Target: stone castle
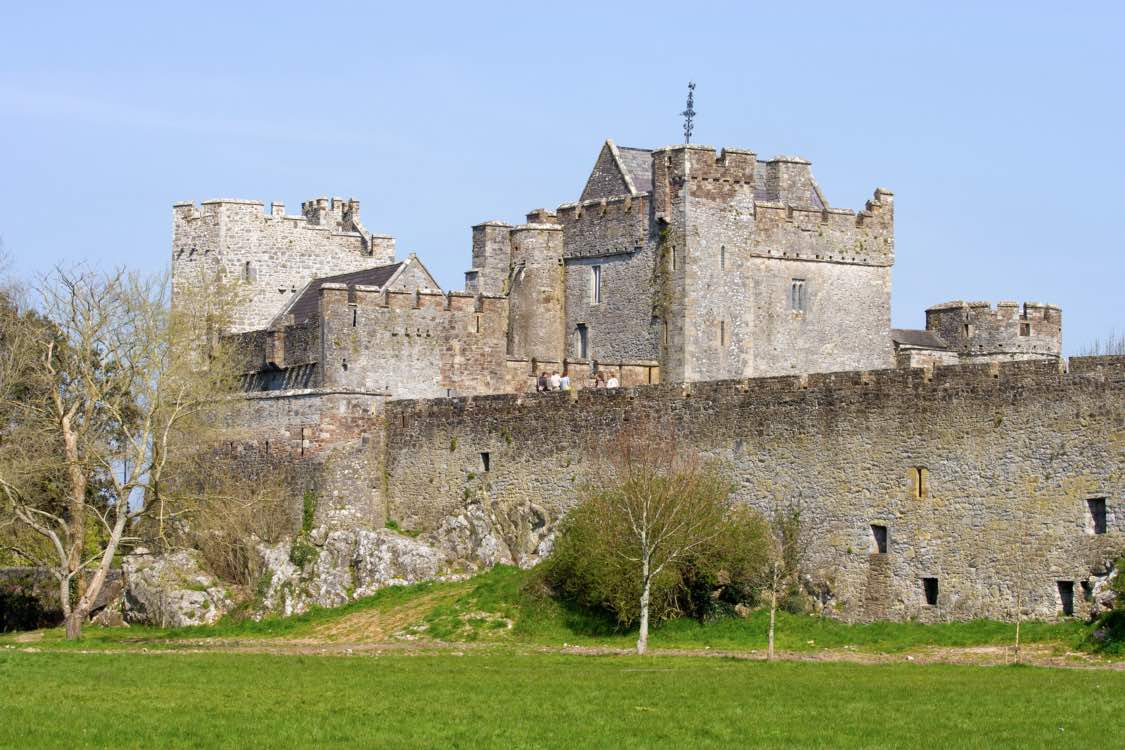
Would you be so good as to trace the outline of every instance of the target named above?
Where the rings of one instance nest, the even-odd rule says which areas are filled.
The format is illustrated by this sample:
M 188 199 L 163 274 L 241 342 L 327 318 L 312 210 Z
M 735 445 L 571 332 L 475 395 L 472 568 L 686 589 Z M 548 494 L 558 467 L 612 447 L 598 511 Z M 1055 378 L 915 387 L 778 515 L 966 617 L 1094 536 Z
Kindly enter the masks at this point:
M 529 564 L 549 547 L 552 525 L 572 504 L 592 440 L 640 418 L 666 420 L 693 448 L 727 463 L 739 481 L 738 499 L 765 510 L 800 502 L 808 519 L 810 584 L 826 591 L 846 619 L 1011 617 L 1017 598 L 1039 616 L 1084 611 L 1080 586 L 1094 586 L 1122 541 L 1125 513 L 1115 512 L 1125 484 L 1125 365 L 1120 358 L 1061 359 L 1061 310 L 1046 304 L 948 302 L 927 309 L 925 331 L 890 328 L 891 271 L 894 261 L 893 194 L 879 188 L 861 211 L 830 207 L 803 158 L 761 160 L 751 151 L 684 145 L 647 150 L 604 143 L 577 202 L 530 212 L 524 225 L 489 220 L 472 228 L 472 263 L 462 291 L 443 291 L 418 257 L 396 260 L 393 238 L 366 230 L 357 201 L 321 198 L 302 203 L 301 216 L 287 216 L 283 205 L 237 200 L 177 204 L 173 210 L 173 302 L 184 302 L 210 272 L 240 279 L 244 293 L 229 333 L 244 356 L 245 406 L 232 421 L 230 449 L 257 472 L 282 463 L 300 467 L 298 483 L 317 492 L 319 521 L 380 526 L 390 520 L 414 530 L 452 529 L 462 557 Z M 568 373 L 573 391 L 535 394 L 535 378 L 543 370 Z M 596 372 L 617 377 L 623 388 L 592 389 Z

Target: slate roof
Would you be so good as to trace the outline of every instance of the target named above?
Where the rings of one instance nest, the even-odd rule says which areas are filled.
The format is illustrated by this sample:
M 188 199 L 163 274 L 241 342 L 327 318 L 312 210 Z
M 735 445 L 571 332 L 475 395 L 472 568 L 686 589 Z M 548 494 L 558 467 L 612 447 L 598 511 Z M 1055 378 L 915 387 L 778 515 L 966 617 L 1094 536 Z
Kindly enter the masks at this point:
M 623 165 L 628 172 L 638 193 L 649 193 L 652 189 L 652 151 L 648 149 L 642 149 L 626 147 L 617 147 Z
M 358 271 L 317 278 L 310 281 L 283 313 L 293 315 L 294 323 L 301 324 L 318 315 L 319 303 L 319 293 L 322 285 L 326 283 L 343 283 L 349 285 L 364 285 L 382 287 L 387 283 L 403 264 L 403 261 L 394 264 L 375 267 Z
M 894 344 L 930 349 L 948 350 L 948 346 L 940 336 L 932 331 L 912 329 L 891 329 L 891 337 Z

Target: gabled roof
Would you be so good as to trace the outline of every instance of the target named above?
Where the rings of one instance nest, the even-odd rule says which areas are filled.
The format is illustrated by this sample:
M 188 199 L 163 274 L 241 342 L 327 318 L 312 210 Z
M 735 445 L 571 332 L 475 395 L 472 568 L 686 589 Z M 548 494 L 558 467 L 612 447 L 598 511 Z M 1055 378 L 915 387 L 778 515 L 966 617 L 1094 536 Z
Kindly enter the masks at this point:
M 283 318 L 288 315 L 292 315 L 294 324 L 303 324 L 319 313 L 319 295 L 322 285 L 326 283 L 343 283 L 350 286 L 361 285 L 384 287 L 404 265 L 404 261 L 393 264 L 375 267 L 358 271 L 317 278 L 308 283 L 286 308 L 281 311 L 278 318 Z
M 618 150 L 620 163 L 631 179 L 636 192 L 641 193 L 652 192 L 652 150 L 627 147 L 619 147 Z
M 625 195 L 638 196 L 652 191 L 652 151 L 647 149 L 627 148 L 619 148 L 611 139 L 607 139 L 600 152 L 579 200 L 594 200 Z
M 897 346 L 908 346 L 917 348 L 947 350 L 949 345 L 936 333 L 928 330 L 908 329 L 891 329 L 891 336 L 893 343 Z

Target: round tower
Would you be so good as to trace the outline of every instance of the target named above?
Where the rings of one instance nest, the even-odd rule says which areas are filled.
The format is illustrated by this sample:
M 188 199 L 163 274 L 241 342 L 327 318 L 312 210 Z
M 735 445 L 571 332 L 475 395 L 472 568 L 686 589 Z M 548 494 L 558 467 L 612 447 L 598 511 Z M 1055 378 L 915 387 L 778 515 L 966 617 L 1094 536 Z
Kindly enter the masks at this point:
M 510 234 L 511 267 L 509 273 L 509 316 L 508 354 L 516 358 L 561 362 L 564 355 L 565 335 L 565 286 L 563 260 L 563 230 L 547 212 L 536 212 L 528 217 L 534 222 L 513 227 Z
M 952 301 L 926 309 L 926 329 L 938 334 L 952 351 L 957 352 L 964 359 L 987 361 L 1001 361 L 1048 358 L 1058 358 L 1061 353 L 1061 309 L 1057 306 L 1031 302 L 1020 304 L 1008 301 L 997 303 L 994 309 L 989 302 Z

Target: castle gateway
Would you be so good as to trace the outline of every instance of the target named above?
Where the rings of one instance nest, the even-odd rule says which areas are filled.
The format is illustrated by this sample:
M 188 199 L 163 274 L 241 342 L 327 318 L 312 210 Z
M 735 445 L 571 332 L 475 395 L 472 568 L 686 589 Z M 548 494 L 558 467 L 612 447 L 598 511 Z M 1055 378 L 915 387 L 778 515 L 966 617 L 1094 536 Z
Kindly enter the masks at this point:
M 210 272 L 240 279 L 246 293 L 231 331 L 245 356 L 245 407 L 233 420 L 231 446 L 253 471 L 296 463 L 295 514 L 304 488 L 317 492 L 320 522 L 461 529 L 466 558 L 531 564 L 549 549 L 553 523 L 572 506 L 592 442 L 635 420 L 659 421 L 678 433 L 683 443 L 724 463 L 738 482 L 737 499 L 765 511 L 799 504 L 808 536 L 806 586 L 821 593 L 827 611 L 844 619 L 1014 617 L 1017 601 L 1038 617 L 1086 610 L 1085 592 L 1099 586 L 1125 539 L 1125 512 L 1120 511 L 1125 444 L 1125 359 L 1111 357 L 1062 360 L 1060 308 L 1037 303 L 947 302 L 926 310 L 926 330 L 890 329 L 890 300 L 894 247 L 892 193 L 879 188 L 861 211 L 831 207 L 803 158 L 760 160 L 750 151 L 683 145 L 652 150 L 620 147 L 606 141 L 577 202 L 530 212 L 524 225 L 487 221 L 472 229 L 472 263 L 462 291 L 443 291 L 416 256 L 397 261 L 392 238 L 367 231 L 355 200 L 318 198 L 303 204 L 300 217 L 250 201 L 222 200 L 174 206 L 174 299 L 181 304 Z M 536 394 L 535 378 L 543 371 L 568 374 L 572 391 Z M 598 376 L 618 379 L 621 389 L 594 388 Z

